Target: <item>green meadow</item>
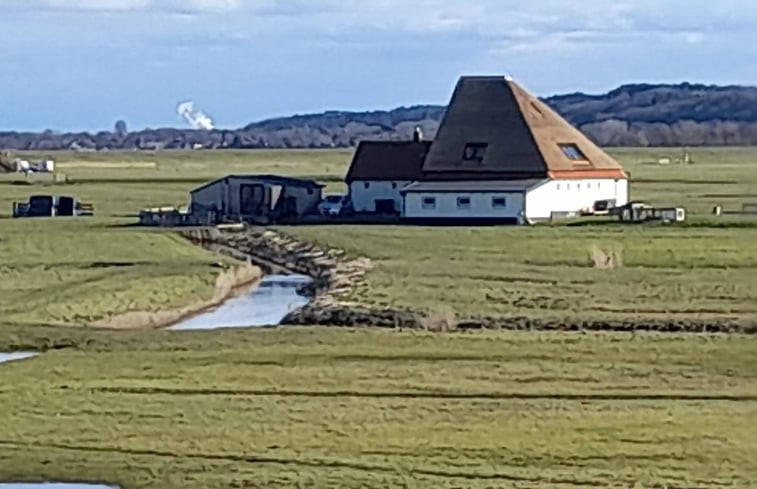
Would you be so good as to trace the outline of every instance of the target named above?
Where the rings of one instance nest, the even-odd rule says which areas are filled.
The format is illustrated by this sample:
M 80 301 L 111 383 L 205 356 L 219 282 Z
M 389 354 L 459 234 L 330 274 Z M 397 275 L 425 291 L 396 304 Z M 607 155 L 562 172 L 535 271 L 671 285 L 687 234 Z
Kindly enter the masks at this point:
M 752 488 L 757 480 L 757 367 L 753 335 L 468 332 L 446 333 L 305 328 L 195 332 L 103 330 L 87 326 L 109 314 L 177 308 L 211 298 L 221 257 L 194 247 L 173 233 L 132 227 L 140 207 L 186 204 L 189 189 L 228 173 L 276 173 L 317 178 L 338 192 L 351 155 L 349 151 L 199 152 L 61 154 L 51 155 L 69 177 L 68 185 L 50 186 L 10 175 L 0 175 L 0 351 L 44 350 L 40 357 L 0 365 L 0 480 L 59 480 L 104 481 L 129 489 L 342 487 L 367 488 Z M 365 305 L 409 308 L 433 315 L 486 315 L 568 321 L 593 319 L 757 322 L 757 217 L 709 214 L 714 204 L 732 212 L 757 199 L 757 149 L 692 149 L 694 165 L 658 165 L 659 158 L 681 156 L 677 149 L 611 150 L 632 174 L 632 198 L 688 208 L 690 221 L 682 226 L 591 224 L 544 225 L 526 228 L 425 228 L 368 226 L 284 227 L 281 232 L 371 258 L 376 266 L 351 296 Z M 67 220 L 10 220 L 11 203 L 37 193 L 72 194 L 95 205 L 96 217 Z
M 293 329 L 184 333 L 154 331 L 113 333 L 78 329 L 66 336 L 70 348 L 0 367 L 0 480 L 102 480 L 131 489 L 340 487 L 351 488 L 577 488 L 581 487 L 688 488 L 752 487 L 757 475 L 754 423 L 757 418 L 757 376 L 754 338 L 735 336 L 520 333 L 433 334 L 325 329 Z M 35 341 L 44 343 L 65 332 L 58 328 L 43 332 Z
M 739 210 L 744 203 L 757 202 L 757 150 L 749 148 L 692 149 L 693 165 L 675 164 L 684 153 L 679 149 L 611 149 L 632 176 L 632 197 L 660 205 L 686 206 L 690 222 L 684 226 L 633 226 L 610 224 L 516 228 L 312 227 L 285 228 L 285 232 L 372 258 L 378 265 L 352 297 L 371 306 L 414 307 L 432 314 L 519 316 L 553 320 L 655 318 L 753 321 L 757 308 L 752 278 L 755 267 L 754 241 L 757 236 L 757 218 L 728 214 L 716 219 L 709 213 L 714 205 L 722 205 L 726 212 Z M 219 258 L 194 248 L 171 234 L 125 227 L 136 222 L 136 213 L 144 207 L 187 204 L 188 190 L 211 179 L 233 173 L 275 173 L 316 178 L 327 184 L 330 191 L 339 191 L 351 157 L 350 151 L 222 151 L 23 154 L 29 158 L 53 157 L 68 176 L 69 185 L 25 184 L 23 177 L 0 175 L 0 312 L 9 323 L 82 324 L 108 313 L 180 307 L 211 295 L 216 269 L 210 265 Z M 31 193 L 54 192 L 71 194 L 96 205 L 95 219 L 24 222 L 2 218 L 14 200 L 25 200 Z M 671 159 L 670 165 L 659 165 L 661 157 Z

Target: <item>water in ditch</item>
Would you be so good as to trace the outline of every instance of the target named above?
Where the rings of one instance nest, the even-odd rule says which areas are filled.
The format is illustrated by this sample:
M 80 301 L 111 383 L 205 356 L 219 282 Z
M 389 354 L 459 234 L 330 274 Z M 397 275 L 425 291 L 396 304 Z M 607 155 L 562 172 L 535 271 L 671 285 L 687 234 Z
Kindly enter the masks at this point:
M 302 275 L 270 275 L 265 277 L 251 292 L 231 299 L 220 306 L 211 310 L 183 321 L 169 329 L 178 331 L 230 328 L 271 326 L 278 325 L 289 312 L 302 307 L 308 304 L 309 299 L 299 293 L 301 287 L 313 281 L 310 277 Z
M 114 486 L 109 486 L 96 484 L 74 483 L 0 483 L 0 489 L 118 489 Z
M 38 353 L 32 352 L 18 352 L 8 353 L 0 352 L 0 363 L 15 361 L 21 360 L 33 357 L 38 355 Z M 0 489 L 3 487 L 0 484 Z

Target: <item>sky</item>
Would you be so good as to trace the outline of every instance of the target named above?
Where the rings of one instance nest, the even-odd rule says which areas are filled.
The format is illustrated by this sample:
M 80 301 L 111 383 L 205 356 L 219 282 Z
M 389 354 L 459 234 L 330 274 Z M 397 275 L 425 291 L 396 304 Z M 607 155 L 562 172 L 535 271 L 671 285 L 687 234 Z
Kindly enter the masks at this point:
M 753 85 L 757 76 L 757 3 L 749 0 L 433 0 L 0 0 L 0 130 L 110 130 L 120 118 L 132 129 L 187 126 L 176 112 L 177 103 L 189 99 L 211 116 L 218 127 L 233 128 L 266 118 L 327 110 L 372 110 L 419 104 L 446 104 L 459 75 L 509 75 L 533 92 L 541 96 L 579 91 L 597 94 L 631 82 L 692 82 Z

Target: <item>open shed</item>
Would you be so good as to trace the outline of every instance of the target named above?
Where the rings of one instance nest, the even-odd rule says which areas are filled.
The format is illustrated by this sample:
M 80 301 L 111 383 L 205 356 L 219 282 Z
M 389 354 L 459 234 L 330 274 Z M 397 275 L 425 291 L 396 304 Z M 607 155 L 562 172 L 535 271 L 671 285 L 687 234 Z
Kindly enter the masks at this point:
M 277 222 L 292 222 L 302 216 L 314 213 L 322 197 L 323 186 L 315 181 L 270 175 L 230 175 L 213 181 L 191 191 L 190 196 L 190 212 L 193 221 L 200 223 L 214 223 L 234 221 L 242 221 L 266 224 Z

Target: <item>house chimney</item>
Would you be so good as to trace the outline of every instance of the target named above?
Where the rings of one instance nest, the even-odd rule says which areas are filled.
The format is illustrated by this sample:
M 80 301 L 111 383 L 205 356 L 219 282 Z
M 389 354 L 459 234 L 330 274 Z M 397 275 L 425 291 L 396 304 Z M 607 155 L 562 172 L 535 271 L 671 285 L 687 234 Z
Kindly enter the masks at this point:
M 423 138 L 423 134 L 422 130 L 420 126 L 416 126 L 413 133 L 413 141 L 417 143 L 421 142 Z

